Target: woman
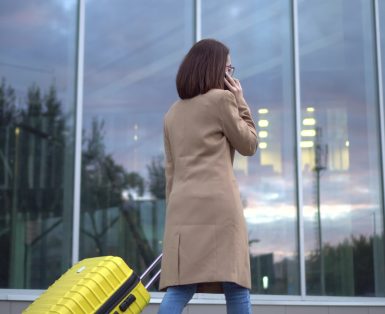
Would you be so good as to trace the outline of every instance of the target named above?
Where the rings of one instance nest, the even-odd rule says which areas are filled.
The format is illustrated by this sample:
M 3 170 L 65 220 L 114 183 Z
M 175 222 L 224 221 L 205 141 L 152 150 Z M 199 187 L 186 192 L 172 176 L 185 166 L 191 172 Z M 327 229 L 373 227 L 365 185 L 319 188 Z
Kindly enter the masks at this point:
M 227 313 L 251 313 L 249 290 L 251 286 L 247 231 L 239 192 L 232 166 L 235 150 L 246 156 L 254 155 L 257 147 L 257 135 L 248 105 L 244 99 L 240 82 L 232 77 L 233 71 L 228 47 L 215 40 L 207 39 L 198 42 L 190 50 L 180 66 L 176 80 L 177 90 L 181 99 L 172 105 L 164 119 L 164 139 L 166 159 L 166 203 L 167 207 L 160 286 L 161 290 L 167 290 L 158 313 L 165 314 L 182 313 L 183 309 L 195 292 L 208 292 L 225 293 L 227 308 Z

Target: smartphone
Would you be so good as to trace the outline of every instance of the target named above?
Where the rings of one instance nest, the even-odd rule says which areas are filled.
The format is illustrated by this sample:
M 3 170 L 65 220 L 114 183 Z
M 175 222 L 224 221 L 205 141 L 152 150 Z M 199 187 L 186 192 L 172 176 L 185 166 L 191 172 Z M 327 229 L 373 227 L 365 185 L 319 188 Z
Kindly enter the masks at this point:
M 225 82 L 224 83 L 224 90 L 229 90 L 229 89 Z M 226 74 L 225 73 L 224 78 L 226 78 Z

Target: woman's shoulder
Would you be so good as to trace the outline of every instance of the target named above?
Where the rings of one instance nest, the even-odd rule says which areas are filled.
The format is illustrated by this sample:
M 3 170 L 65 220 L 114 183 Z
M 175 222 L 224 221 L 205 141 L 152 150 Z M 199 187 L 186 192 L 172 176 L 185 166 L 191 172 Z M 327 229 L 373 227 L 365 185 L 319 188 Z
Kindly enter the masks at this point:
M 204 94 L 200 94 L 194 97 L 186 99 L 179 99 L 174 102 L 171 106 L 170 108 L 172 108 L 184 103 L 187 103 L 197 101 L 201 101 L 203 97 L 204 98 L 217 99 L 228 98 L 232 98 L 235 96 L 228 90 L 220 89 L 214 88 L 216 89 L 211 89 L 207 92 Z
M 219 104 L 224 102 L 228 102 L 235 101 L 234 95 L 230 91 L 221 89 L 212 89 L 205 93 L 206 94 L 201 94 L 189 99 L 179 99 L 174 102 L 169 108 L 165 116 L 172 114 L 172 112 L 178 111 L 178 108 L 182 108 L 187 105 L 202 104 Z
M 210 103 L 216 103 L 215 107 L 220 106 L 221 106 L 225 103 L 226 104 L 236 104 L 236 102 L 234 94 L 228 90 L 218 89 L 213 89 L 206 93 Z
M 226 98 L 233 97 L 233 95 L 230 91 L 222 89 L 211 89 L 205 94 L 203 94 L 208 96 L 208 97 L 220 99 Z

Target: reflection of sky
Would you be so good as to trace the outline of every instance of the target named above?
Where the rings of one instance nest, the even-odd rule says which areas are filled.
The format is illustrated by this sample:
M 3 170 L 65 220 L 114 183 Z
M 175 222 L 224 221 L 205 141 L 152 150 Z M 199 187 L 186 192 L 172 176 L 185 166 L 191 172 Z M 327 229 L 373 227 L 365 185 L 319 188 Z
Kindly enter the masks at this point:
M 1 1 L 0 6 L 0 37 L 2 43 L 0 47 L 0 77 L 6 78 L 7 82 L 15 88 L 18 93 L 19 97 L 25 98 L 27 88 L 36 82 L 43 90 L 47 90 L 49 85 L 55 83 L 60 97 L 63 101 L 63 105 L 72 111 L 73 107 L 74 80 L 75 76 L 74 69 L 75 62 L 76 0 L 58 1 L 25 1 L 17 0 L 15 1 Z
M 186 1 L 166 1 L 159 5 L 157 1 L 134 2 L 128 7 L 126 1 L 117 1 L 113 7 L 108 1 L 103 1 L 96 6 L 91 1 L 86 8 L 86 35 L 85 80 L 85 98 L 84 125 L 88 128 L 94 116 L 105 120 L 106 140 L 107 151 L 112 154 L 117 162 L 124 165 L 128 171 L 139 171 L 144 177 L 147 173 L 146 167 L 153 157 L 163 154 L 163 117 L 171 103 L 176 101 L 175 74 L 182 57 L 192 43 L 192 16 L 185 15 L 192 12 Z M 176 17 L 175 11 L 180 12 Z
M 369 236 L 378 231 L 373 226 L 373 213 L 380 211 L 379 173 L 378 132 L 376 106 L 375 74 L 372 45 L 371 3 L 363 1 L 348 1 L 326 1 L 317 3 L 302 1 L 299 7 L 300 50 L 303 46 L 301 56 L 301 99 L 304 105 L 311 106 L 322 115 L 338 108 L 347 114 L 347 140 L 354 144 L 349 147 L 349 170 L 341 172 L 325 170 L 321 175 L 320 188 L 323 241 L 334 244 L 352 235 L 364 234 Z M 305 219 L 315 215 L 315 183 L 314 174 L 304 174 L 304 209 Z M 315 232 L 305 228 L 305 235 L 309 249 L 313 238 L 314 243 Z M 326 132 L 333 126 L 318 114 L 319 121 Z M 338 135 L 335 130 L 334 136 L 327 139 L 330 148 L 337 139 Z M 316 228 L 314 218 L 307 223 L 309 229 Z M 340 123 L 344 123 L 341 118 Z
M 99 12 L 109 17 L 114 8 L 90 7 L 87 16 L 88 29 L 95 30 L 87 40 L 86 51 L 102 51 L 86 55 L 86 118 L 95 114 L 106 119 L 106 145 L 117 161 L 131 171 L 139 171 L 145 176 L 145 165 L 151 157 L 162 152 L 162 118 L 168 107 L 176 98 L 174 83 L 175 72 L 182 57 L 189 47 L 189 42 L 185 42 L 186 29 L 191 30 L 190 25 L 186 26 L 186 17 L 172 21 L 144 24 L 143 20 L 153 20 L 152 14 L 158 14 L 160 9 L 150 10 L 141 6 L 134 9 L 132 14 L 145 14 L 142 19 L 131 18 L 133 27 L 126 29 L 122 26 L 127 20 L 115 13 L 113 21 L 97 19 Z M 245 93 L 254 113 L 262 106 L 278 112 L 279 120 L 286 127 L 278 132 L 282 137 L 281 152 L 284 166 L 284 173 L 273 174 L 260 165 L 258 156 L 249 158 L 249 176 L 239 178 L 241 192 L 248 204 L 245 214 L 250 224 L 251 236 L 259 238 L 258 246 L 261 252 L 285 252 L 289 257 L 296 249 L 296 211 L 294 200 L 293 138 L 287 128 L 293 128 L 292 111 L 292 69 L 290 65 L 289 2 L 267 1 L 231 2 L 203 1 L 203 37 L 216 37 L 230 46 L 237 76 L 242 79 Z M 300 28 L 302 95 L 304 104 L 310 104 L 318 110 L 326 110 L 325 101 L 332 107 L 341 103 L 348 114 L 348 135 L 358 143 L 367 143 L 368 133 L 362 115 L 365 108 L 362 104 L 368 100 L 363 82 L 365 75 L 362 58 L 362 32 L 349 21 L 341 20 L 341 8 L 337 3 L 330 14 L 325 14 L 331 7 L 329 2 L 314 6 L 314 10 L 306 11 L 302 2 L 300 22 L 309 26 Z M 325 242 L 337 243 L 353 233 L 371 234 L 367 230 L 372 230 L 370 217 L 363 220 L 353 213 L 357 206 L 357 212 L 376 206 L 376 196 L 368 190 L 360 193 L 352 193 L 352 180 L 355 187 L 367 187 L 369 178 L 366 169 L 370 158 L 367 154 L 355 154 L 355 145 L 350 150 L 350 170 L 342 182 L 336 181 L 335 173 L 323 176 L 322 191 L 322 217 L 324 221 Z M 312 239 L 314 231 L 314 184 L 311 173 L 310 181 L 304 188 L 305 206 L 304 210 L 306 234 Z M 341 225 L 347 218 L 363 222 L 361 225 L 353 223 L 341 231 Z M 334 16 L 334 23 L 325 23 L 317 9 L 323 10 L 326 17 Z M 354 61 L 355 67 L 348 67 L 347 57 Z M 141 30 L 141 40 L 136 40 L 137 29 Z M 167 18 L 166 9 L 160 16 Z M 106 52 L 102 47 L 114 47 Z M 139 130 L 133 131 L 135 123 Z M 139 141 L 133 140 L 136 134 Z M 357 110 L 349 111 L 353 107 Z
M 153 157 L 162 153 L 162 126 L 164 114 L 177 97 L 175 89 L 175 74 L 183 56 L 192 43 L 192 6 L 190 1 L 115 1 L 113 7 L 110 1 L 87 1 L 86 10 L 86 26 L 84 108 L 84 128 L 89 130 L 92 119 L 96 117 L 105 121 L 105 139 L 107 152 L 129 171 L 137 171 L 146 176 L 146 166 Z M 379 212 L 379 175 L 376 120 L 373 57 L 371 42 L 370 3 L 356 0 L 355 1 L 299 1 L 301 92 L 303 106 L 313 106 L 320 115 L 336 107 L 347 113 L 347 132 L 351 145 L 349 149 L 349 169 L 342 172 L 324 171 L 321 183 L 323 229 L 325 242 L 336 243 L 353 234 L 373 234 L 372 212 Z M 247 176 L 239 176 L 241 194 L 247 201 L 246 217 L 250 223 L 251 236 L 259 239 L 260 252 L 286 252 L 281 255 L 291 256 L 296 249 L 296 218 L 294 173 L 293 110 L 293 91 L 289 1 L 251 0 L 243 2 L 210 0 L 203 2 L 203 37 L 216 37 L 230 46 L 237 77 L 242 79 L 244 91 L 256 118 L 258 108 L 265 107 L 277 113 L 277 124 L 271 126 L 279 136 L 280 158 L 284 168 L 280 174 L 260 164 L 260 153 L 248 159 L 249 171 Z M 73 106 L 76 9 L 76 1 L 19 1 L 2 1 L 0 5 L 0 72 L 22 95 L 33 81 L 45 88 L 54 81 L 66 106 Z M 305 234 L 314 241 L 314 173 L 304 173 Z M 324 128 L 328 128 L 327 119 L 318 118 Z M 327 138 L 331 145 L 334 138 Z
M 291 118 L 292 112 L 292 98 L 290 64 L 290 46 L 288 5 L 281 1 L 245 1 L 241 2 L 223 1 L 219 6 L 217 1 L 202 1 L 202 9 L 203 13 L 202 24 L 203 37 L 212 37 L 217 38 L 229 46 L 232 58 L 232 64 L 236 67 L 235 76 L 241 79 L 246 98 L 256 119 L 258 108 L 267 108 L 271 111 L 278 112 L 279 119 L 286 114 L 290 122 L 274 126 L 278 128 L 274 131 L 285 144 L 280 146 L 281 153 L 286 153 L 278 158 L 285 164 L 284 173 L 273 173 L 270 168 L 261 165 L 259 154 L 248 159 L 248 175 L 237 175 L 240 186 L 241 196 L 246 207 L 244 213 L 248 224 L 250 240 L 258 240 L 251 248 L 252 255 L 274 253 L 274 261 L 276 262 L 288 257 L 296 258 L 296 212 L 294 204 L 293 176 L 294 172 L 293 163 L 289 156 L 293 156 L 293 139 L 289 131 L 293 126 Z M 280 128 L 283 124 L 287 126 L 286 133 Z M 281 65 L 287 60 L 287 67 Z

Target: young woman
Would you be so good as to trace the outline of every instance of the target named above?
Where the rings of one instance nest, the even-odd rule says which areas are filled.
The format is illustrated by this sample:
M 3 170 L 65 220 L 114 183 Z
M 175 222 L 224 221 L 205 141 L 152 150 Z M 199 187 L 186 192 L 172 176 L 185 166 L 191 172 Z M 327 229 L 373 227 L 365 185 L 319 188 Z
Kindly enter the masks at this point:
M 167 290 L 158 313 L 163 314 L 180 314 L 195 292 L 205 292 L 224 293 L 226 298 L 227 313 L 235 314 L 251 313 L 249 290 L 251 286 L 248 241 L 247 230 L 237 183 L 234 175 L 232 166 L 235 150 L 246 157 L 254 154 L 258 145 L 256 131 L 249 108 L 244 98 L 240 81 L 232 77 L 234 71 L 228 48 L 217 40 L 207 39 L 200 41 L 193 46 L 185 57 L 179 69 L 176 80 L 177 90 L 181 99 L 172 105 L 164 119 L 164 140 L 166 160 L 166 203 L 167 207 L 160 286 L 161 290 Z

